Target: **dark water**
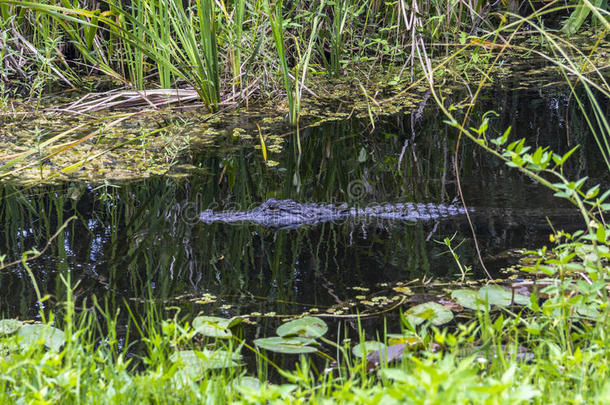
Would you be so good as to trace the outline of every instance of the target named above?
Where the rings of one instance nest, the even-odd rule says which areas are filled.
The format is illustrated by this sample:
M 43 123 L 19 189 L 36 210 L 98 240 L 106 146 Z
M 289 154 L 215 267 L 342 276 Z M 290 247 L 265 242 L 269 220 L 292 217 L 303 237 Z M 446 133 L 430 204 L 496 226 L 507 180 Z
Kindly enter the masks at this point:
M 95 296 L 113 310 L 127 303 L 137 312 L 143 301 L 152 298 L 163 315 L 171 307 L 180 307 L 182 314 L 240 315 L 252 312 L 294 314 L 316 305 L 323 309 L 362 294 L 355 287 L 375 288 L 380 283 L 437 277 L 455 279 L 459 269 L 439 241 L 455 234 L 454 244 L 463 263 L 474 267 L 474 279 L 482 276 L 469 225 L 463 216 L 435 221 L 410 223 L 374 222 L 323 223 L 290 230 L 273 230 L 251 224 L 203 224 L 196 219 L 202 209 L 248 209 L 272 197 L 307 202 L 347 203 L 353 205 L 405 202 L 459 203 L 454 167 L 456 132 L 443 123 L 442 114 L 430 103 L 421 110 L 376 121 L 374 131 L 370 122 L 354 120 L 328 123 L 300 131 L 303 154 L 298 158 L 294 136 L 285 136 L 282 151 L 268 156 L 280 164 L 268 167 L 256 142 L 233 139 L 231 123 L 226 125 L 223 145 L 185 151 L 182 160 L 199 167 L 186 178 L 157 177 L 116 187 L 69 184 L 24 190 L 12 185 L 0 186 L 0 254 L 7 254 L 6 261 L 17 260 L 25 249 L 42 249 L 66 219 L 77 216 L 51 244 L 45 254 L 29 263 L 42 293 L 50 295 L 45 308 L 53 309 L 66 295 L 65 279 L 75 286 L 77 305 Z M 548 215 L 559 229 L 581 227 L 580 219 L 551 193 L 463 139 L 457 155 L 460 178 L 467 203 L 479 212 L 472 219 L 483 257 L 492 272 L 509 263 L 498 254 L 513 248 L 536 248 L 548 243 Z M 512 124 L 512 139 L 526 137 L 529 145 L 547 145 L 561 153 L 579 142 L 584 146 L 574 154 L 567 170 L 574 179 L 587 175 L 604 182 L 609 174 L 573 105 L 569 105 L 567 92 L 548 90 L 511 91 L 504 88 L 491 88 L 473 115 L 476 119 L 492 107 L 500 115 L 492 120 L 491 137 Z M 18 264 L 0 273 L 0 312 L 4 317 L 37 318 L 38 309 L 32 284 L 24 268 Z M 252 122 L 236 122 L 241 126 L 253 126 Z M 200 303 L 210 297 L 214 302 Z

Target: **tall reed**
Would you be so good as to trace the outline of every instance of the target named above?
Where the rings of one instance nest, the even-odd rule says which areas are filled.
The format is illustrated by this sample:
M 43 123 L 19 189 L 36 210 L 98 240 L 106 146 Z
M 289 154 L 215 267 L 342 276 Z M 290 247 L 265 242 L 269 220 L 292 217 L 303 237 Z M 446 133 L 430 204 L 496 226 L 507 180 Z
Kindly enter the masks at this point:
M 216 8 L 214 0 L 197 0 L 194 13 L 184 8 L 181 0 L 174 0 L 171 7 L 170 18 L 171 24 L 178 41 L 172 47 L 172 56 L 181 72 L 182 76 L 188 79 L 193 85 L 206 105 L 213 110 L 217 109 L 220 98 L 220 81 L 218 67 L 218 56 L 216 14 Z
M 271 29 L 279 64 L 280 70 L 283 80 L 289 111 L 289 121 L 292 125 L 296 125 L 297 121 L 297 110 L 295 102 L 295 85 L 290 73 L 288 66 L 284 40 L 283 16 L 282 11 L 282 0 L 278 1 L 273 8 L 269 5 L 269 0 L 265 0 L 265 9 L 270 21 Z

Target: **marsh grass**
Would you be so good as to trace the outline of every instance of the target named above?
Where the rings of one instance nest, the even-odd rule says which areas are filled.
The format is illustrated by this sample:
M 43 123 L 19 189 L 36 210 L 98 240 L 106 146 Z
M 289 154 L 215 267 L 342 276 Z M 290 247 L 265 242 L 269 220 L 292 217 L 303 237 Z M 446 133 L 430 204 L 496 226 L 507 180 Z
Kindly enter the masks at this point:
M 282 3 L 281 1 L 272 8 L 268 0 L 265 0 L 265 9 L 270 20 L 270 23 L 273 40 L 277 54 L 279 66 L 284 85 L 289 111 L 289 120 L 292 124 L 296 124 L 297 120 L 297 111 L 296 111 L 294 82 L 288 67 L 287 56 L 285 49 L 285 38 L 283 24 Z
M 62 403 L 230 403 L 304 402 L 321 403 L 610 403 L 610 372 L 606 363 L 610 355 L 610 313 L 608 301 L 610 231 L 600 215 L 609 208 L 599 186 L 585 188 L 585 179 L 569 180 L 562 171 L 570 152 L 561 156 L 541 147 L 531 152 L 523 140 L 509 141 L 510 132 L 490 135 L 488 117 L 477 123 L 469 122 L 469 109 L 460 120 L 453 105 L 446 105 L 438 86 L 431 57 L 440 53 L 450 54 L 448 66 L 466 49 L 497 52 L 472 98 L 473 103 L 503 51 L 515 46 L 514 35 L 526 26 L 540 37 L 541 49 L 520 49 L 540 55 L 560 68 L 608 164 L 610 129 L 599 95 L 607 100 L 610 93 L 605 77 L 588 56 L 539 24 L 546 16 L 568 10 L 555 1 L 525 18 L 513 14 L 496 29 L 483 2 L 422 2 L 402 0 L 395 2 L 342 1 L 314 3 L 296 2 L 284 10 L 282 3 L 237 1 L 234 9 L 218 9 L 219 3 L 209 0 L 163 2 L 109 2 L 107 11 L 85 9 L 75 2 L 29 2 L 0 0 L 3 27 L 12 25 L 34 49 L 28 55 L 35 64 L 30 94 L 39 95 L 49 77 L 66 77 L 73 68 L 61 59 L 60 36 L 76 49 L 84 63 L 137 88 L 146 88 L 151 73 L 161 87 L 191 84 L 210 111 L 220 108 L 225 88 L 242 88 L 256 75 L 273 78 L 267 71 L 279 71 L 280 81 L 272 81 L 274 90 L 283 87 L 288 101 L 290 122 L 297 125 L 302 92 L 308 72 L 324 65 L 327 74 L 336 78 L 355 60 L 372 62 L 385 57 L 423 73 L 450 126 L 495 156 L 572 202 L 586 220 L 587 230 L 573 234 L 555 233 L 556 248 L 535 250 L 536 262 L 528 271 L 552 278 L 552 282 L 532 291 L 529 306 L 476 311 L 443 329 L 426 322 L 417 327 L 405 320 L 387 328 L 415 334 L 423 345 L 395 362 L 381 364 L 371 372 L 364 357 L 359 361 L 350 355 L 352 344 L 339 338 L 319 346 L 325 360 L 337 358 L 337 367 L 325 372 L 311 358 L 303 356 L 290 367 L 281 368 L 239 336 L 228 342 L 200 339 L 187 320 L 150 305 L 144 317 L 137 317 L 126 304 L 121 309 L 129 313 L 126 323 L 104 303 L 82 302 L 77 311 L 73 293 L 78 284 L 64 275 L 65 298 L 53 309 L 43 309 L 41 319 L 66 334 L 65 344 L 56 349 L 45 348 L 44 339 L 26 344 L 19 335 L 3 332 L 0 338 L 0 398 L 1 402 Z M 242 363 L 230 368 L 200 369 L 173 356 L 178 350 L 222 352 L 250 351 L 256 361 L 252 370 Z M 582 1 L 568 28 L 583 25 L 583 5 L 607 30 L 607 11 Z M 483 24 L 491 31 L 451 53 L 449 46 L 464 32 L 474 33 Z M 38 147 L 3 164 L 0 170 L 11 170 L 24 158 L 40 152 Z M 46 300 L 29 272 L 40 309 Z M 21 263 L 27 271 L 27 262 L 41 252 L 26 252 Z M 441 41 L 442 48 L 426 47 L 426 41 Z M 363 342 L 367 333 L 359 326 L 357 341 Z M 272 369 L 281 376 L 274 382 L 267 381 Z M 360 85 L 366 102 L 376 100 Z M 14 55 L 13 48 L 2 47 L 3 56 Z M 13 264 L 0 260 L 0 272 Z M 264 9 L 268 22 L 254 15 Z M 1 44 L 17 43 L 3 35 Z M 6 70 L 11 60 L 3 57 L 2 66 Z M 56 142 L 69 134 L 63 133 L 49 141 Z M 582 85 L 585 98 L 576 90 Z
M 177 88 L 185 84 L 194 88 L 206 106 L 213 111 L 229 99 L 236 105 L 246 101 L 252 92 L 263 95 L 283 90 L 288 106 L 290 123 L 297 125 L 304 76 L 325 71 L 328 77 L 337 78 L 360 69 L 370 72 L 388 65 L 399 66 L 412 77 L 418 73 L 416 47 L 430 58 L 453 55 L 455 47 L 469 36 L 489 39 L 488 33 L 505 24 L 508 10 L 527 7 L 516 1 L 511 8 L 461 0 L 454 2 L 403 0 L 391 3 L 350 0 L 323 2 L 298 1 L 287 4 L 265 0 L 240 0 L 233 3 L 215 2 L 210 0 L 176 1 L 134 1 L 106 0 L 97 8 L 91 8 L 90 2 L 50 1 L 33 2 L 12 0 L 0 0 L 3 23 L 14 19 L 9 38 L 19 35 L 30 42 L 37 52 L 48 56 L 35 61 L 42 71 L 51 68 L 52 73 L 36 86 L 43 89 L 47 81 L 61 77 L 63 82 L 71 82 L 79 78 L 72 71 L 88 74 L 92 71 L 101 72 L 137 89 L 148 87 Z M 567 15 L 573 10 L 553 1 L 529 15 L 528 19 L 552 19 L 561 14 Z M 602 27 L 606 24 L 607 10 L 582 1 L 575 12 L 586 9 Z M 54 62 L 45 68 L 46 61 Z M 49 59 L 50 52 L 56 56 Z

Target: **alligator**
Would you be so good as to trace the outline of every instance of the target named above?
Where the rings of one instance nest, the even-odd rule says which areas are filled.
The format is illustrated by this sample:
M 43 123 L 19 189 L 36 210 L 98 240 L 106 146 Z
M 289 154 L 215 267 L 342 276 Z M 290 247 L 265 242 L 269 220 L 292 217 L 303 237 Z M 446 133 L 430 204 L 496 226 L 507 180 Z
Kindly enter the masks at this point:
M 227 211 L 215 212 L 210 209 L 201 212 L 199 217 L 201 221 L 207 224 L 218 222 L 225 223 L 235 223 L 248 222 L 275 229 L 292 229 L 307 225 L 328 222 L 338 222 L 352 219 L 359 220 L 372 219 L 394 221 L 407 221 L 411 222 L 435 220 L 465 214 L 466 210 L 458 206 L 438 204 L 405 203 L 387 204 L 362 207 L 350 207 L 345 203 L 338 205 L 332 204 L 300 203 L 290 199 L 282 200 L 271 198 L 259 206 L 249 211 Z

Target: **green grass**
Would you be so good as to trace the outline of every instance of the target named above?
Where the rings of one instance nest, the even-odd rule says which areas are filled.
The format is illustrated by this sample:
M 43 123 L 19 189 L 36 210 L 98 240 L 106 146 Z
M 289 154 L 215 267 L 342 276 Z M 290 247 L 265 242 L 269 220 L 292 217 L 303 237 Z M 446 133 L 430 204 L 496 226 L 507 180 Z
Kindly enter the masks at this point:
M 226 403 L 241 401 L 245 403 L 264 403 L 270 401 L 293 403 L 455 403 L 606 403 L 610 397 L 610 373 L 607 364 L 610 348 L 608 311 L 606 307 L 597 323 L 584 319 L 574 323 L 567 300 L 559 299 L 532 312 L 513 313 L 509 310 L 498 313 L 480 312 L 474 320 L 446 329 L 424 326 L 415 330 L 425 344 L 423 349 L 407 353 L 400 362 L 381 365 L 378 370 L 367 372 L 363 363 L 348 357 L 340 361 L 341 367 L 325 374 L 316 369 L 309 358 L 303 356 L 292 369 L 280 370 L 281 380 L 274 383 L 263 381 L 266 373 L 241 366 L 229 369 L 200 370 L 171 356 L 179 349 L 193 348 L 203 350 L 193 339 L 195 334 L 185 321 L 155 319 L 154 310 L 148 319 L 131 321 L 131 329 L 139 324 L 137 340 L 121 341 L 115 316 L 107 313 L 98 305 L 79 315 L 73 312 L 70 301 L 66 302 L 66 314 L 63 319 L 55 319 L 55 325 L 62 325 L 67 337 L 65 345 L 59 350 L 45 348 L 43 340 L 24 345 L 16 335 L 0 336 L 0 346 L 4 354 L 0 362 L 0 400 L 6 403 L 22 400 L 28 403 L 161 403 L 199 402 Z M 263 357 L 258 357 L 258 370 L 272 367 Z M 516 355 L 525 347 L 529 356 L 524 360 Z
M 135 1 L 105 0 L 94 10 L 89 2 L 0 0 L 0 16 L 3 26 L 12 26 L 15 30 L 7 30 L 8 51 L 24 52 L 27 47 L 21 42 L 9 41 L 18 34 L 30 42 L 39 54 L 31 60 L 38 71 L 48 72 L 31 86 L 39 91 L 52 82 L 73 82 L 92 71 L 100 72 L 137 89 L 148 87 L 174 88 L 188 85 L 197 90 L 203 103 L 211 110 L 217 110 L 224 101 L 241 104 L 253 94 L 270 95 L 281 90 L 288 105 L 290 123 L 296 125 L 304 79 L 312 73 L 325 72 L 328 77 L 336 78 L 361 70 L 384 69 L 389 65 L 399 66 L 412 77 L 418 73 L 416 45 L 425 44 L 426 58 L 452 56 L 460 41 L 468 37 L 504 38 L 525 21 L 552 22 L 556 27 L 544 28 L 546 35 L 563 25 L 554 22 L 563 17 L 570 33 L 583 26 L 589 14 L 600 29 L 607 29 L 607 5 L 603 2 L 581 2 L 574 7 L 565 7 L 562 2 L 553 1 L 521 18 L 510 15 L 515 9 L 498 4 L 488 11 L 482 2 L 457 1 L 448 3 L 443 1 L 420 2 L 401 0 L 394 2 L 373 2 L 362 0 L 345 0 L 329 2 L 298 1 L 287 4 L 265 0 L 242 0 L 225 4 L 209 0 L 173 1 Z M 523 10 L 527 9 L 526 2 L 510 2 Z

